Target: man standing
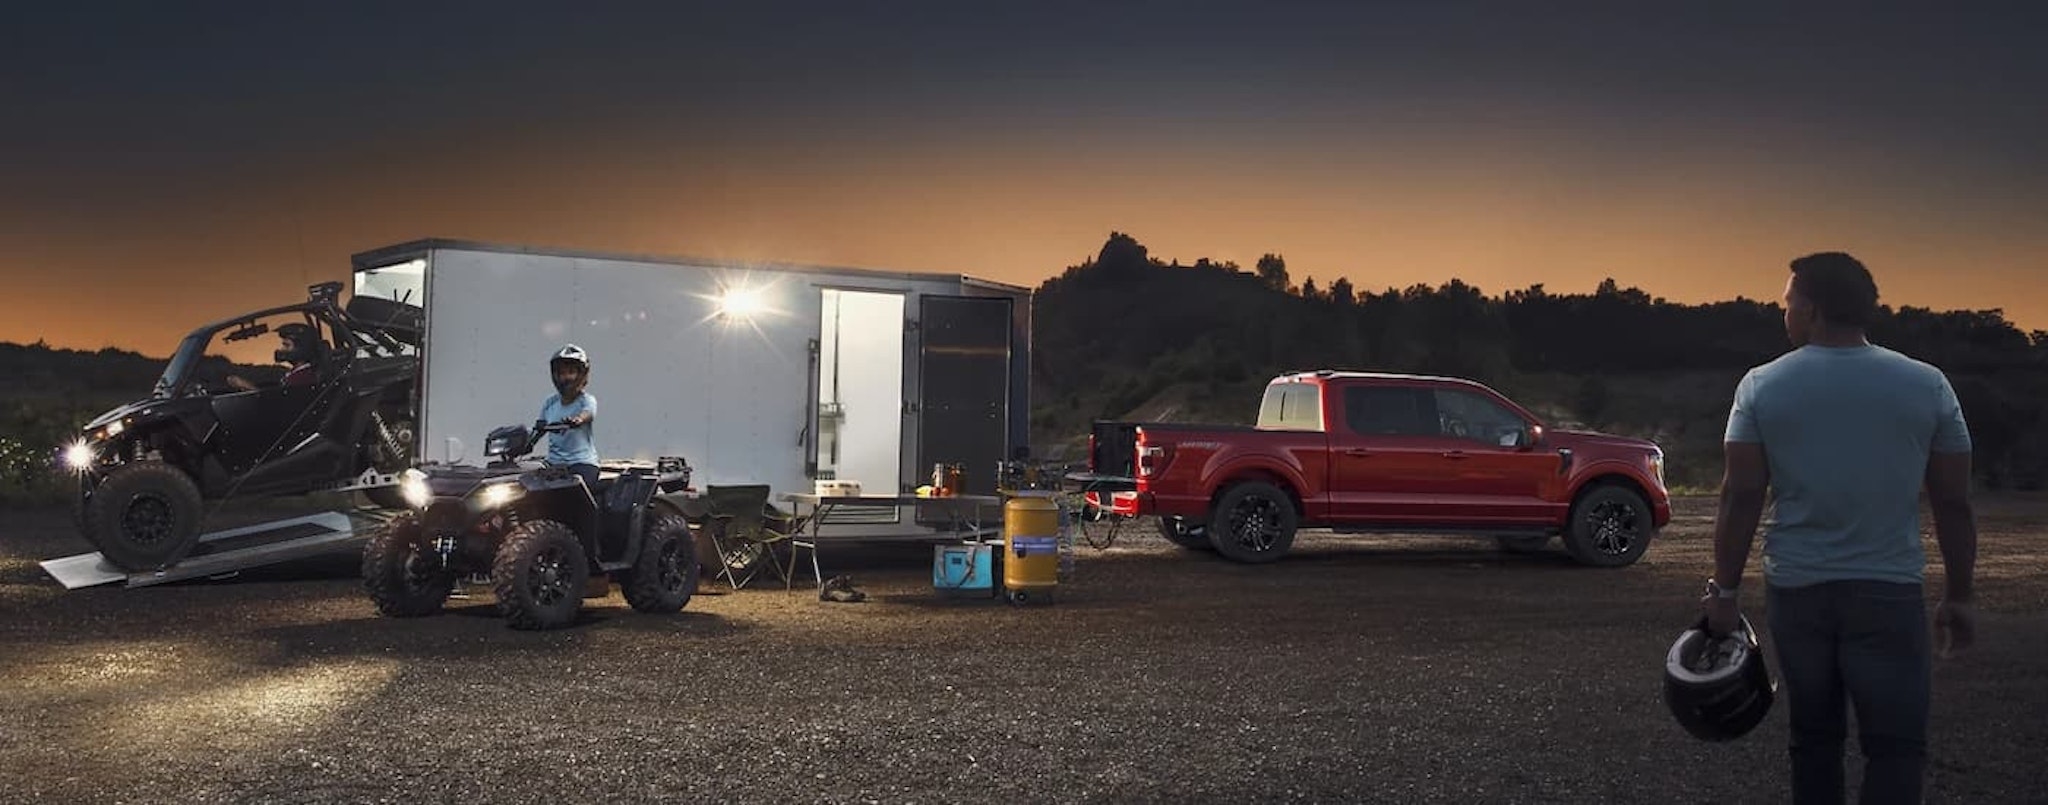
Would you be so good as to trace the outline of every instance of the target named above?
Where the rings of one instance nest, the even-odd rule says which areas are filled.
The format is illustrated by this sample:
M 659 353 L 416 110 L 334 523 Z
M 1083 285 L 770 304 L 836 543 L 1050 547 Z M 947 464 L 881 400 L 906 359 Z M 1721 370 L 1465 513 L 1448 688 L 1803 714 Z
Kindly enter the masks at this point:
M 1922 587 L 1925 559 L 1920 532 L 1920 491 L 1927 492 L 1947 578 L 1935 613 L 1933 641 L 1945 658 L 1969 648 L 1975 634 L 1971 602 L 1976 533 L 1969 495 L 1971 440 L 1952 385 L 1937 368 L 1868 342 L 1864 329 L 1877 310 L 1877 287 L 1865 266 L 1847 254 L 1830 251 L 1794 259 L 1784 297 L 1786 330 L 1794 350 L 1747 373 L 1737 387 L 1725 437 L 1726 467 L 1715 534 L 1715 572 L 1703 603 L 1710 633 L 1724 635 L 1740 625 L 1737 604 L 1743 572 L 1769 494 L 1775 510 L 1762 547 L 1768 619 L 1789 710 L 1793 796 L 1796 803 L 1843 802 L 1846 705 L 1854 704 L 1865 759 L 1862 802 L 1919 802 L 1923 781 L 1932 655 Z

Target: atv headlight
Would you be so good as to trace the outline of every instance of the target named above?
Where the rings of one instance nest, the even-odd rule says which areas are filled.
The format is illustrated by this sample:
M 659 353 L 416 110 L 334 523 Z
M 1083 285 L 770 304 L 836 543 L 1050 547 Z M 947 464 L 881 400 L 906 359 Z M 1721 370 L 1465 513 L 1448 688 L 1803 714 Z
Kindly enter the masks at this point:
M 485 510 L 495 509 L 517 498 L 523 491 L 520 485 L 515 482 L 505 482 L 484 487 L 478 494 L 478 502 L 480 507 Z
M 402 497 L 415 508 L 425 509 L 431 502 L 433 496 L 424 476 L 415 470 L 409 470 L 401 476 L 399 486 Z

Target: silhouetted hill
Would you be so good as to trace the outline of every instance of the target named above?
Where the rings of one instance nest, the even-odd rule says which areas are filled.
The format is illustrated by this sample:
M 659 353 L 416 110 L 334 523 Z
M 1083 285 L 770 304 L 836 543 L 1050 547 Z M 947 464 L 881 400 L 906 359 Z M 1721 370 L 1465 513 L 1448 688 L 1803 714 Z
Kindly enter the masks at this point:
M 1453 375 L 1485 381 L 1553 420 L 1656 438 L 1671 454 L 1675 480 L 1708 485 L 1718 479 L 1720 437 L 1735 383 L 1744 371 L 1787 350 L 1778 304 L 1745 299 L 1701 305 L 1678 304 L 1608 280 L 1589 293 L 1554 293 L 1540 285 L 1493 296 L 1458 280 L 1361 294 L 1347 279 L 1294 281 L 1280 255 L 1266 255 L 1253 270 L 1203 259 L 1189 265 L 1158 260 L 1129 235 L 1113 233 L 1096 258 L 1041 284 L 1034 307 L 1034 435 L 1039 445 L 1072 447 L 1096 417 L 1253 422 L 1261 387 L 1273 375 L 1298 369 L 1341 368 Z M 2037 485 L 2048 468 L 2048 425 L 2042 407 L 2048 396 L 2048 332 L 2023 333 L 1995 311 L 1947 311 L 1887 307 L 1871 330 L 1872 341 L 1935 364 L 1949 373 L 1971 421 L 1981 475 L 1990 483 Z

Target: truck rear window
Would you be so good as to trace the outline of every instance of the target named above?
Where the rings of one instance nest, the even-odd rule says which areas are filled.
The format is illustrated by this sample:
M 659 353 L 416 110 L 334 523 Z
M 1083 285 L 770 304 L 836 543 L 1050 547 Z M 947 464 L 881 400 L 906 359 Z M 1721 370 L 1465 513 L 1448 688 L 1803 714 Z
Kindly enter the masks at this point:
M 1323 431 L 1321 389 L 1319 384 L 1294 382 L 1269 384 L 1262 401 L 1256 426 L 1261 429 L 1278 430 Z

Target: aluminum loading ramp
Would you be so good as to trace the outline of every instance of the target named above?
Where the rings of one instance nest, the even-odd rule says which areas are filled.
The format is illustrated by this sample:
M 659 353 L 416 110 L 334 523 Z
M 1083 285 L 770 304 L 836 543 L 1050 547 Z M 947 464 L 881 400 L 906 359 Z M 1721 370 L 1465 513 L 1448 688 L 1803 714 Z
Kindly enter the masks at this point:
M 43 561 L 40 566 L 68 590 L 125 581 L 125 587 L 141 587 L 196 578 L 215 577 L 248 569 L 360 546 L 396 512 L 366 509 L 351 512 L 332 511 L 204 534 L 189 555 L 172 566 L 161 570 L 127 573 L 105 563 L 99 551 Z

